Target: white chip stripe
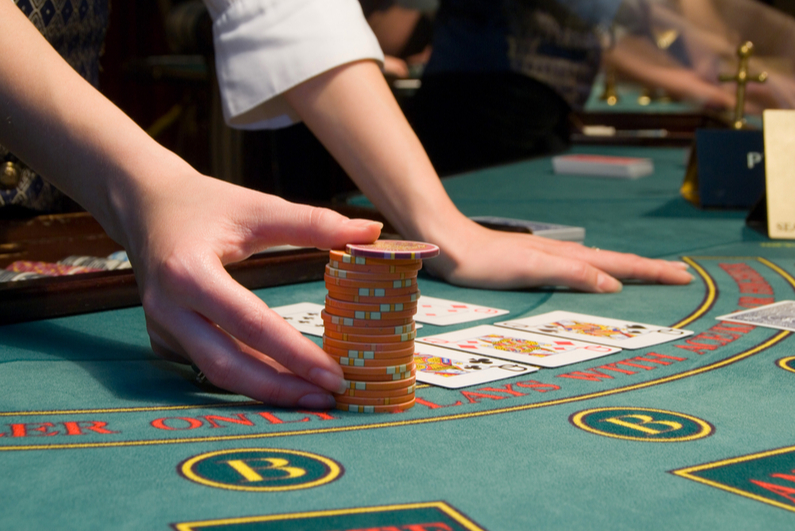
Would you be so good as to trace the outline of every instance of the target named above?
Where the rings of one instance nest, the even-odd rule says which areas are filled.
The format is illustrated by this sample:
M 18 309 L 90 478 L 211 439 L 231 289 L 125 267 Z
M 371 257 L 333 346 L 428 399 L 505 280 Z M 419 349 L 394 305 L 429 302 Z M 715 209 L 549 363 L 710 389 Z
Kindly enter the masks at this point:
M 337 316 L 330 315 L 333 324 L 340 324 L 346 326 L 353 326 L 354 320 L 350 318 L 346 318 Z
M 381 288 L 377 289 L 359 288 L 358 293 L 359 296 L 374 296 L 381 297 L 385 296 L 385 289 Z
M 398 252 L 386 252 L 386 250 L 381 258 L 386 259 L 418 259 L 421 257 L 416 256 L 416 253 L 412 251 L 409 258 L 407 258 L 404 256 L 397 258 Z M 400 254 L 404 254 L 409 251 L 400 251 Z
M 370 360 L 375 359 L 375 351 L 361 351 L 349 350 L 347 353 L 349 358 L 366 359 Z
M 358 358 L 354 358 L 343 357 L 339 358 L 339 365 L 363 367 L 365 366 L 365 360 Z

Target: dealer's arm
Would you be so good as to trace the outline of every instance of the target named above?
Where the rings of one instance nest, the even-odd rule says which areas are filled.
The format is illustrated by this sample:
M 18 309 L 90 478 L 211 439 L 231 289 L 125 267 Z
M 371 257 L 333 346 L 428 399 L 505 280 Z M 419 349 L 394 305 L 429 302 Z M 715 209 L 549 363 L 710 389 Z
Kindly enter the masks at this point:
M 272 245 L 287 243 L 330 248 L 352 241 L 368 242 L 378 238 L 380 224 L 363 220 L 350 220 L 331 211 L 292 204 L 275 197 L 253 192 L 201 175 L 175 155 L 158 144 L 66 64 L 12 2 L 0 3 L 0 142 L 95 215 L 112 238 L 125 247 L 130 255 L 144 306 L 153 350 L 166 358 L 196 363 L 213 384 L 272 404 L 330 408 L 334 402 L 328 391 L 340 391 L 344 384 L 340 367 L 310 340 L 302 336 L 249 291 L 237 284 L 222 267 Z
M 484 228 L 465 217 L 450 200 L 417 138 L 408 124 L 390 91 L 376 63 L 372 61 L 358 61 L 339 66 L 304 82 L 286 93 L 287 101 L 337 159 L 364 193 L 397 229 L 407 238 L 436 243 L 443 250 L 441 257 L 429 262 L 428 270 L 454 284 L 487 288 L 517 288 L 545 285 L 563 285 L 590 292 L 615 292 L 621 289 L 620 279 L 632 278 L 669 284 L 685 284 L 693 280 L 683 263 L 648 259 L 633 255 L 588 248 L 578 244 L 551 240 L 534 236 L 492 231 Z M 511 260 L 503 260 L 506 249 L 511 249 Z

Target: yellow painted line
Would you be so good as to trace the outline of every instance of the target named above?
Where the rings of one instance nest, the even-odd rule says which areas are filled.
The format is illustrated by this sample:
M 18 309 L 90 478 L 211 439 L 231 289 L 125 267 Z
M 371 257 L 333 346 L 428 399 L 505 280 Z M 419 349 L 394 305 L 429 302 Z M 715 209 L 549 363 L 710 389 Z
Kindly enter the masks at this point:
M 249 440 L 280 437 L 325 434 L 425 424 L 444 421 L 457 420 L 500 414 L 517 412 L 578 402 L 646 388 L 709 372 L 743 360 L 776 344 L 789 336 L 792 332 L 782 331 L 763 343 L 729 358 L 692 370 L 662 378 L 618 388 L 549 401 L 477 412 L 455 414 L 419 419 L 352 426 L 322 428 L 298 431 L 217 436 L 108 442 L 41 445 L 28 445 L 0 446 L 0 451 L 51 450 L 97 448 L 108 448 L 134 446 L 149 446 L 169 444 L 196 443 Z M 707 288 L 707 294 L 699 307 L 691 315 L 703 315 L 711 303 L 710 290 L 716 290 L 714 282 L 704 269 L 699 266 L 693 269 L 701 276 Z M 682 322 L 691 322 L 689 317 L 674 326 L 682 326 Z M 187 408 L 199 408 L 203 406 L 177 406 Z M 155 411 L 163 408 L 146 408 L 146 410 Z M 26 414 L 18 412 L 10 414 L 20 416 Z M 795 287 L 795 280 L 790 280 L 791 284 Z M 731 257 L 716 257 L 725 260 Z M 104 411 L 111 412 L 119 411 L 111 409 Z M 53 412 L 50 414 L 59 414 L 64 412 Z M 40 414 L 38 411 L 27 414 Z M 692 260 L 684 256 L 683 259 Z M 759 257 L 747 257 L 755 259 Z M 699 259 L 704 257 L 693 257 Z
M 424 502 L 409 504 L 392 505 L 339 509 L 275 515 L 269 515 L 221 519 L 181 523 L 176 525 L 177 531 L 192 531 L 199 528 L 223 525 L 234 525 L 285 520 L 296 520 L 302 518 L 318 518 L 392 511 L 403 511 L 417 509 L 435 508 L 454 519 L 469 531 L 485 531 L 444 502 Z
M 55 415 L 89 414 L 104 413 L 126 413 L 137 412 L 170 411 L 196 409 L 228 407 L 258 405 L 263 402 L 248 400 L 247 401 L 214 403 L 189 405 L 169 406 L 157 406 L 114 408 L 84 409 L 60 410 L 45 410 L 14 412 L 0 412 L 0 417 L 15 416 L 32 416 Z
M 717 288 L 713 279 L 701 266 L 692 259 L 688 257 L 682 257 L 682 260 L 689 265 L 700 275 L 706 286 L 706 294 L 704 299 L 698 309 L 692 313 L 688 317 L 673 325 L 671 328 L 682 328 L 703 316 L 713 305 L 717 297 Z
M 795 506 L 789 505 L 714 481 L 697 476 L 691 475 L 696 472 L 718 468 L 728 465 L 740 463 L 791 452 L 795 451 L 795 446 L 786 447 L 708 463 L 684 468 L 671 471 L 672 474 L 745 497 L 791 511 L 795 512 Z
M 791 357 L 787 357 L 780 359 L 776 362 L 777 366 L 787 371 L 795 373 L 795 369 L 794 369 L 788 365 L 788 362 L 795 360 L 795 356 L 789 356 Z

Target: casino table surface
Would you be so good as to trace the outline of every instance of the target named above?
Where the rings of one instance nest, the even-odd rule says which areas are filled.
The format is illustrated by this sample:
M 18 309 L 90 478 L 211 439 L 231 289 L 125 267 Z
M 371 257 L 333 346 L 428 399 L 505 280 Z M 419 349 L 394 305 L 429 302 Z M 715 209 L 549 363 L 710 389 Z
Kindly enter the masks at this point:
M 443 184 L 466 215 L 494 215 L 579 225 L 587 229 L 586 245 L 688 262 L 696 279 L 688 286 L 664 286 L 627 282 L 621 294 L 595 295 L 554 288 L 502 292 L 460 288 L 420 275 L 422 294 L 507 309 L 513 319 L 560 309 L 694 330 L 687 339 L 463 390 L 419 386 L 417 406 L 405 413 L 365 415 L 336 411 L 305 411 L 267 407 L 234 395 L 216 393 L 197 384 L 190 369 L 157 359 L 149 349 L 141 307 L 0 326 L 0 478 L 0 529 L 81 529 L 356 530 L 407 531 L 567 529 L 789 529 L 795 527 L 795 346 L 789 332 L 717 322 L 716 316 L 770 302 L 795 298 L 795 242 L 772 241 L 744 227 L 743 212 L 698 210 L 680 198 L 677 191 L 685 170 L 685 150 L 670 148 L 577 148 L 578 152 L 653 157 L 655 174 L 633 181 L 553 175 L 549 159 L 538 159 L 449 178 Z M 325 300 L 322 280 L 255 291 L 270 306 Z M 424 326 L 420 337 L 495 322 L 497 318 L 451 327 Z M 511 248 L 498 260 L 512 260 Z

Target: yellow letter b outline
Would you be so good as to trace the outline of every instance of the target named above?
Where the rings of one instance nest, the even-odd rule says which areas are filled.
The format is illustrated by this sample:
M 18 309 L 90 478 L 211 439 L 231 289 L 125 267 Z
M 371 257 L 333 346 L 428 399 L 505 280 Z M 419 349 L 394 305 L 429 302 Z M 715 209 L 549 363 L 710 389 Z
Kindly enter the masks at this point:
M 226 461 L 227 464 L 243 477 L 246 481 L 255 482 L 281 480 L 298 478 L 306 474 L 306 470 L 302 468 L 289 466 L 291 462 L 282 458 L 256 458 L 254 459 L 239 459 Z M 277 469 L 281 474 L 277 477 L 264 477 L 257 471 L 264 471 L 266 470 L 272 471 Z M 263 462 L 268 463 L 265 465 L 251 465 L 252 462 Z
M 683 425 L 679 422 L 663 420 L 656 420 L 652 417 L 648 415 L 636 414 L 630 414 L 617 417 L 606 418 L 601 421 L 608 422 L 629 429 L 638 431 L 652 436 L 675 431 L 682 429 Z M 657 429 L 650 427 L 650 425 L 664 426 L 668 429 Z M 632 421 L 624 419 L 633 419 Z

